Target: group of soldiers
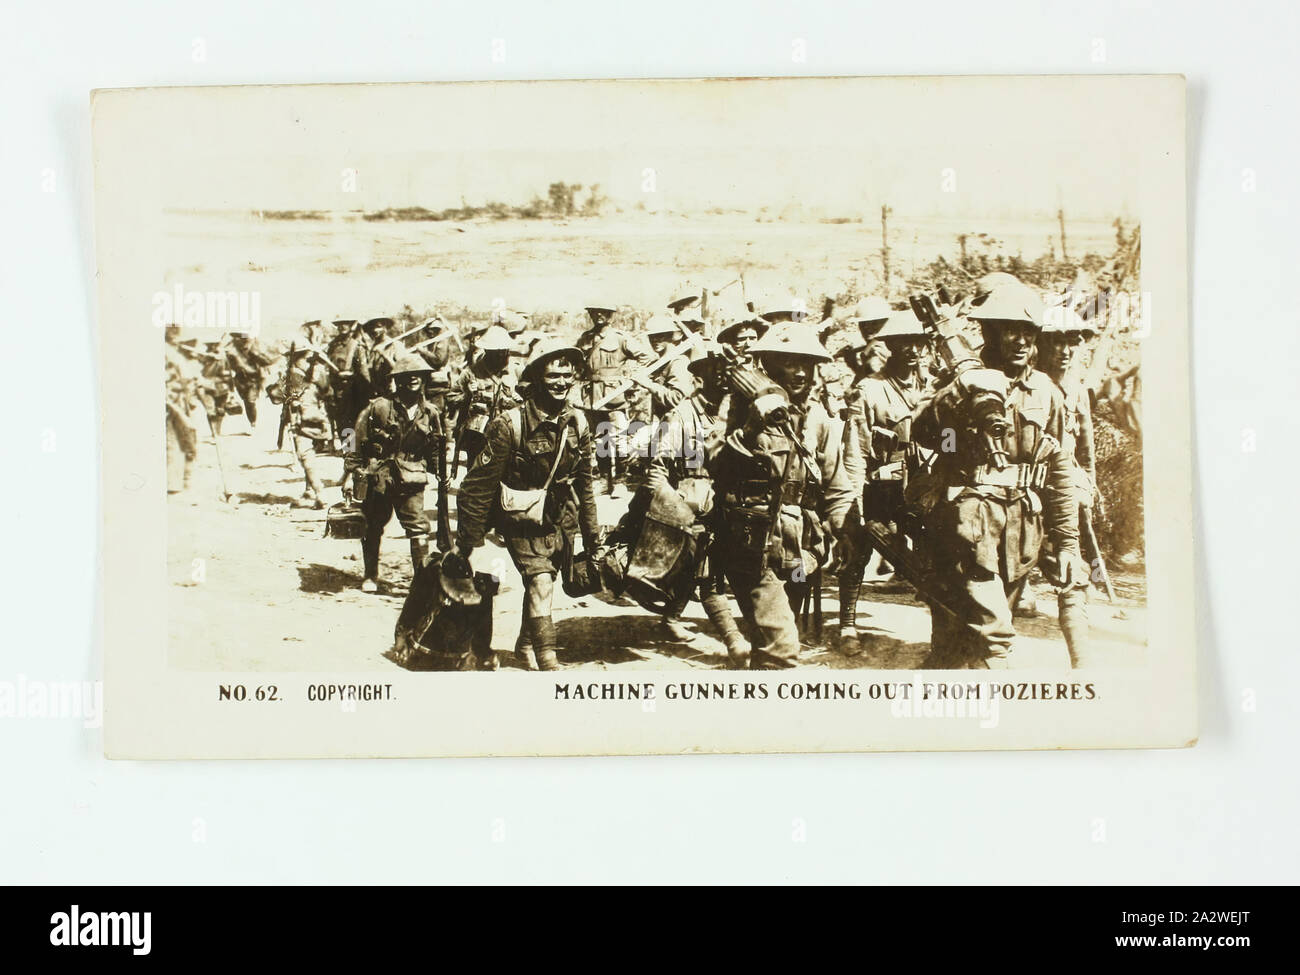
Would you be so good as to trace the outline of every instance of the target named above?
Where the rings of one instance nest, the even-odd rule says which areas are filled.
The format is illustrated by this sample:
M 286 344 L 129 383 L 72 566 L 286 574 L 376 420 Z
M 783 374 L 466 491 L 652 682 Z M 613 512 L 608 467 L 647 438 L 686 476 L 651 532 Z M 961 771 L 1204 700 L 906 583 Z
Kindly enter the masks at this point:
M 395 513 L 410 543 L 414 584 L 429 576 L 447 601 L 470 592 L 473 554 L 490 536 L 504 546 L 524 580 L 522 620 L 514 651 L 529 670 L 561 667 L 551 605 L 557 579 L 571 592 L 613 591 L 658 614 L 676 638 L 688 637 L 676 621 L 693 598 L 700 602 L 734 669 L 793 668 L 811 627 L 820 635 L 822 583 L 837 581 L 839 613 L 831 644 L 852 657 L 870 642 L 858 625 L 863 583 L 872 565 L 909 583 L 932 613 L 931 647 L 924 668 L 1007 667 L 1015 635 L 1012 615 L 1034 605 L 1027 583 L 1036 568 L 1052 588 L 1072 664 L 1087 663 L 1087 596 L 1095 573 L 1080 548 L 1096 492 L 1088 391 L 1079 383 L 1077 359 L 1094 331 L 1067 300 L 1052 301 L 1012 276 L 997 272 L 959 299 L 917 297 L 901 309 L 878 297 L 863 298 L 850 316 L 815 321 L 792 295 L 762 296 L 723 318 L 708 311 L 708 291 L 685 287 L 635 331 L 614 302 L 586 307 L 589 326 L 572 342 L 531 327 L 526 316 L 498 308 L 487 323 L 464 334 L 438 317 L 405 329 L 390 319 L 305 322 L 286 352 L 284 374 L 269 390 L 305 475 L 304 506 L 325 507 L 316 455 L 335 449 L 343 454 L 342 496 L 362 522 L 363 591 L 380 589 L 379 539 Z M 632 493 L 616 526 L 601 526 L 596 500 L 601 482 L 609 494 Z M 466 669 L 497 669 L 497 658 L 484 641 L 462 657 Z M 425 489 L 438 487 L 436 525 L 425 514 Z M 261 364 L 264 351 L 246 343 L 231 348 Z M 409 655 L 421 637 L 399 629 L 398 642 Z M 462 462 L 453 532 L 449 492 Z M 250 422 L 257 416 L 238 385 Z

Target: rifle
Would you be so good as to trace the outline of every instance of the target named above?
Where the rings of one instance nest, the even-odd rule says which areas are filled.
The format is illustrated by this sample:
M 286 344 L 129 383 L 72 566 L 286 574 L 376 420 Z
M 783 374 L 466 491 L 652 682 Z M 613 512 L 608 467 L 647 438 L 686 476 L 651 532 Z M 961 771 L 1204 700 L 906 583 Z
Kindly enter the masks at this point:
M 435 318 L 430 318 L 424 322 L 396 336 L 389 337 L 377 344 L 375 351 L 381 351 L 393 343 L 398 342 L 422 330 L 429 325 L 440 320 Z
M 222 500 L 228 502 L 231 496 L 227 486 L 223 460 L 219 443 L 219 436 L 213 424 L 211 414 L 205 410 L 208 420 L 210 429 L 213 435 L 214 449 L 216 453 L 220 478 L 222 487 Z
M 451 551 L 448 473 L 446 452 L 447 442 L 445 433 L 437 439 L 437 474 L 438 478 L 437 499 L 437 518 L 436 543 L 441 552 Z
M 698 337 L 688 331 L 678 323 L 679 328 L 687 335 L 687 341 L 679 344 L 667 351 L 648 366 L 621 381 L 588 409 L 592 411 L 601 410 L 606 404 L 624 393 L 634 384 L 648 386 L 651 377 L 663 366 L 689 352 L 698 341 Z
M 1081 536 L 1080 540 L 1081 544 L 1086 544 L 1092 557 L 1091 562 L 1100 571 L 1103 584 L 1108 600 L 1111 604 L 1115 604 L 1115 595 L 1106 565 L 1095 534 L 1091 511 L 1086 505 L 1079 505 L 1079 527 Z
M 282 404 L 276 446 L 277 450 L 283 450 L 284 435 L 290 419 L 291 403 L 291 386 L 293 363 L 296 352 L 296 340 L 291 345 L 291 349 L 286 364 L 283 385 L 284 400 Z

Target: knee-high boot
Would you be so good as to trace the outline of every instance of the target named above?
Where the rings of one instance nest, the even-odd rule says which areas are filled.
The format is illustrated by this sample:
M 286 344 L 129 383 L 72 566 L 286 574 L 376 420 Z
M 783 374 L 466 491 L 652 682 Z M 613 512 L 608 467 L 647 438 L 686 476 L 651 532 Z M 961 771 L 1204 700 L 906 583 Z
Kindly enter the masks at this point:
M 838 578 L 839 610 L 839 649 L 845 656 L 854 656 L 860 653 L 862 648 L 858 638 L 856 625 L 857 609 L 866 564 L 854 564 L 846 567 Z
M 371 535 L 367 534 L 362 538 L 363 560 L 363 570 L 364 574 L 363 587 L 367 588 L 366 583 L 377 585 L 379 578 L 379 554 L 382 535 L 378 534 Z

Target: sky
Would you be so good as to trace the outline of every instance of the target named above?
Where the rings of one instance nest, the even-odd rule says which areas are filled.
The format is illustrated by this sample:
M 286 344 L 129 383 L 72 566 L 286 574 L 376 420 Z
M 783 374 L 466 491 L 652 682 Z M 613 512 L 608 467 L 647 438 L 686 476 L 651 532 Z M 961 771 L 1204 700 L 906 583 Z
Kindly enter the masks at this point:
M 1114 77 L 815 79 L 684 82 L 512 82 L 423 85 L 334 85 L 151 90 L 135 99 L 110 92 L 96 100 L 96 116 L 112 115 L 112 137 L 162 149 L 139 152 L 150 192 L 166 208 L 369 210 L 404 206 L 445 207 L 489 202 L 523 203 L 555 181 L 599 186 L 616 205 L 691 212 L 712 207 L 779 210 L 793 205 L 828 216 L 877 218 L 882 204 L 915 216 L 1039 217 L 1063 207 L 1070 218 L 1102 220 L 1119 215 L 1140 220 L 1144 173 L 1141 155 L 1153 113 L 1124 110 L 1133 93 Z M 1152 78 L 1155 100 L 1169 94 Z

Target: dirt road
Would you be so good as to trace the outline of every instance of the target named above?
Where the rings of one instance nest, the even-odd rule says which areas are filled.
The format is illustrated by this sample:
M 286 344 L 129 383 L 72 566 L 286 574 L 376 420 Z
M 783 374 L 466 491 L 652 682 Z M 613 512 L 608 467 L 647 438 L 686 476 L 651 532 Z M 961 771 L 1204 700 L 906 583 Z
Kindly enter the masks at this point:
M 250 434 L 243 416 L 227 417 L 220 445 L 232 501 L 222 503 L 217 456 L 210 436 L 201 442 L 191 490 L 169 498 L 169 615 L 172 664 L 185 669 L 295 672 L 397 669 L 385 656 L 410 575 L 409 550 L 396 519 L 390 524 L 381 554 L 383 585 L 379 594 L 360 593 L 360 541 L 324 537 L 324 512 L 290 507 L 304 485 L 291 452 L 274 450 L 276 409 L 265 403 L 260 427 Z M 594 597 L 572 600 L 556 587 L 555 615 L 563 664 L 582 669 L 714 669 L 725 665 L 725 653 L 696 602 L 691 604 L 682 620 L 696 636 L 686 645 L 673 640 L 659 620 L 629 601 L 608 602 Z M 902 583 L 867 583 L 859 606 L 858 623 L 871 634 L 866 653 L 850 660 L 824 647 L 806 646 L 800 664 L 813 667 L 894 669 L 915 667 L 928 651 L 929 613 Z M 1142 665 L 1145 660 L 1145 601 L 1141 574 L 1118 574 L 1119 600 L 1115 607 L 1095 597 L 1091 609 L 1093 657 L 1104 668 Z M 474 568 L 499 575 L 503 584 L 495 606 L 493 644 L 504 667 L 517 666 L 511 652 L 521 619 L 521 581 L 504 549 L 489 542 L 474 555 Z M 1019 665 L 1064 667 L 1069 663 L 1053 616 L 1017 620 Z M 626 502 L 600 498 L 601 522 L 612 525 Z M 328 484 L 337 485 L 342 467 L 340 458 L 325 458 L 322 465 Z M 833 584 L 824 603 L 827 621 L 838 619 Z M 338 501 L 337 487 L 329 488 L 326 499 Z

